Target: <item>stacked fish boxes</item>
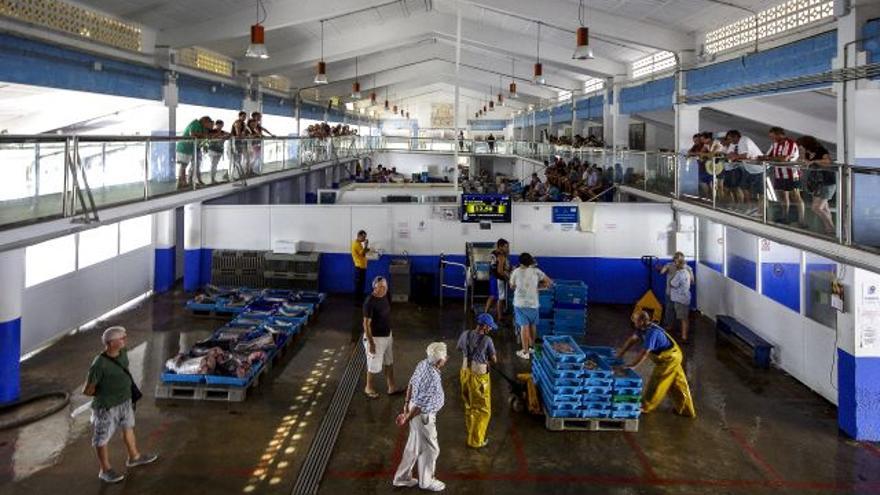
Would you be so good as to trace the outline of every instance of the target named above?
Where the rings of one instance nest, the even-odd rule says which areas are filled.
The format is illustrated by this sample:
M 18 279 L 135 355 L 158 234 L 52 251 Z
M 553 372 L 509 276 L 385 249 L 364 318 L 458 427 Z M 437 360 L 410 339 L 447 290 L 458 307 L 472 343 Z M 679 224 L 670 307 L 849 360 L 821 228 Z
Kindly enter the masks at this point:
M 608 376 L 612 384 L 611 401 L 611 409 L 608 417 L 615 419 L 637 419 L 640 415 L 640 408 L 643 389 L 643 380 L 634 370 L 617 368 L 624 363 L 616 357 L 614 348 L 608 347 L 594 347 L 582 346 L 581 349 L 587 357 L 587 361 L 593 361 L 599 363 L 604 367 L 613 370 Z
M 542 289 L 538 291 L 539 299 L 539 320 L 537 326 L 537 337 L 543 338 L 544 337 L 553 334 L 553 324 L 554 302 L 555 291 L 551 289 Z
M 583 336 L 586 331 L 587 303 L 588 287 L 581 281 L 556 280 L 554 290 L 553 323 L 553 334 L 558 335 Z
M 547 414 L 553 417 L 578 417 L 582 414 L 583 366 L 586 356 L 570 336 L 545 336 L 543 349 L 539 356 L 535 356 L 532 362 L 532 375 L 540 390 Z

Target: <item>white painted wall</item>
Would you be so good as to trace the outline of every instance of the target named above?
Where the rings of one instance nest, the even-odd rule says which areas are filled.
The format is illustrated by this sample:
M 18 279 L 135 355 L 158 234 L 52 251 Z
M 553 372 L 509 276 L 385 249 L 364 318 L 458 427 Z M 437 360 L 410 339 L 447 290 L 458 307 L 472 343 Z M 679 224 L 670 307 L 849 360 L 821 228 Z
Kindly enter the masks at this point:
M 593 209 L 595 232 L 562 229 L 560 225 L 551 223 L 552 204 L 542 203 L 519 203 L 514 205 L 511 224 L 494 224 L 491 230 L 482 230 L 476 225 L 444 220 L 438 206 L 422 204 L 396 204 L 392 206 L 304 205 L 275 205 L 259 206 L 213 205 L 203 207 L 202 245 L 207 248 L 228 249 L 269 250 L 277 239 L 314 242 L 314 249 L 323 252 L 348 252 L 353 233 L 362 228 L 369 231 L 372 248 L 381 249 L 390 254 L 406 252 L 412 255 L 462 254 L 467 241 L 495 241 L 499 236 L 508 239 L 514 252 L 528 251 L 538 256 L 636 258 L 648 254 L 663 257 L 671 256 L 670 232 L 674 232 L 672 211 L 668 205 L 641 203 L 587 205 L 582 212 Z
M 776 365 L 833 403 L 837 404 L 837 394 L 836 331 L 799 314 L 703 265 L 698 263 L 696 272 L 697 286 L 697 307 L 705 315 L 713 319 L 720 314 L 733 316 L 768 341 L 774 345 L 773 360 Z M 846 313 L 838 314 L 838 326 L 841 346 L 852 332 L 853 324 L 852 312 L 848 309 Z M 844 274 L 844 284 L 848 287 L 853 287 L 851 269 Z
M 36 349 L 46 342 L 87 322 L 151 290 L 153 282 L 154 266 L 154 245 L 150 244 L 141 248 L 31 287 L 25 290 L 22 314 L 22 353 L 27 353 Z M 95 341 L 97 347 L 101 342 Z

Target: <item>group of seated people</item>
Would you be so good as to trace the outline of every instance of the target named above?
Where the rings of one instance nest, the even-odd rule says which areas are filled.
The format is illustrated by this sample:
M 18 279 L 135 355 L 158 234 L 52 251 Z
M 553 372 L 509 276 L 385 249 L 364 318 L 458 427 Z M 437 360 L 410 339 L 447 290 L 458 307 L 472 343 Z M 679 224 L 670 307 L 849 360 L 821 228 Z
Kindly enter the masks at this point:
M 348 136 L 357 136 L 359 130 L 350 128 L 348 125 L 338 124 L 335 126 L 331 126 L 326 122 L 316 124 L 310 125 L 306 129 L 308 137 L 313 138 L 325 139 L 326 138 Z
M 534 172 L 523 198 L 533 202 L 552 202 L 569 201 L 578 202 L 611 200 L 609 189 L 614 181 L 614 171 L 610 166 L 603 170 L 600 166 L 581 161 L 576 157 L 567 162 L 558 156 L 553 163 L 545 162 L 545 181 L 541 181 L 540 177 Z
M 546 129 L 542 131 L 542 141 L 559 146 L 570 146 L 574 148 L 591 147 L 604 147 L 605 145 L 604 141 L 600 138 L 590 135 L 585 138 L 579 134 L 574 136 L 573 138 L 569 136 L 557 136 L 549 134 Z
M 700 194 L 702 198 L 711 199 L 714 193 L 716 201 L 728 204 L 732 208 L 753 216 L 761 210 L 765 189 L 772 188 L 774 194 L 767 197 L 777 201 L 775 222 L 790 224 L 805 229 L 805 203 L 802 192 L 811 196 L 811 209 L 820 221 L 825 232 L 832 235 L 836 230 L 829 204 L 837 192 L 837 175 L 830 152 L 814 136 L 804 135 L 795 140 L 787 136 L 786 131 L 779 127 L 771 127 L 768 132 L 771 144 L 767 151 L 762 151 L 752 139 L 735 129 L 727 131 L 723 136 L 717 137 L 711 132 L 702 132 L 693 136 L 693 146 L 686 152 L 687 156 L 697 160 Z M 796 221 L 790 212 L 793 208 L 796 214 Z M 766 170 L 765 182 L 765 163 L 771 164 Z
M 355 177 L 358 182 L 365 183 L 402 183 L 407 181 L 403 175 L 398 173 L 396 167 L 388 168 L 379 163 L 375 169 L 370 166 L 364 166 L 358 161 L 355 167 Z

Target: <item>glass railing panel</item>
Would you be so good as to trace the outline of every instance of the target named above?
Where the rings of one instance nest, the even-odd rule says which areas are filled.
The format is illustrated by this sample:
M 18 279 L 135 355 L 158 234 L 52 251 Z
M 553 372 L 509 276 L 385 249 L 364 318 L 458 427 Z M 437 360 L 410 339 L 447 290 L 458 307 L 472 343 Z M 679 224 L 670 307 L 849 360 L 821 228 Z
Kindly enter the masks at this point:
M 645 189 L 645 172 L 646 166 L 644 153 L 621 151 L 616 154 L 614 167 L 616 178 L 624 185 L 640 189 Z
M 842 169 L 835 165 L 807 164 L 768 164 L 765 188 L 767 196 L 767 222 L 808 231 L 822 236 L 838 238 L 838 216 L 840 212 L 839 198 L 841 191 L 840 184 Z
M 675 170 L 677 157 L 674 155 L 655 153 L 647 153 L 646 160 L 646 187 L 647 191 L 667 196 L 672 196 L 675 192 Z
M 3 179 L 0 183 L 0 226 L 58 217 L 62 216 L 62 192 L 64 188 L 65 164 L 65 144 L 63 140 L 41 141 L 0 141 L 0 163 L 3 169 Z
M 880 169 L 859 167 L 852 169 L 850 179 L 852 186 L 851 211 L 851 236 L 853 244 L 871 248 L 880 248 L 880 193 Z
M 260 175 L 279 171 L 286 169 L 286 159 L 285 140 L 281 139 L 264 139 L 259 144 L 261 148 L 262 158 L 262 166 L 259 170 Z
M 135 141 L 113 140 L 94 141 L 82 138 L 78 142 L 77 151 L 79 163 L 78 172 L 79 186 L 85 195 L 87 187 L 96 208 L 117 204 L 143 200 L 145 196 L 146 177 L 145 173 L 147 160 L 148 145 L 145 140 Z M 81 212 L 83 206 L 77 196 L 77 211 Z M 91 202 L 87 200 L 87 208 L 91 208 Z

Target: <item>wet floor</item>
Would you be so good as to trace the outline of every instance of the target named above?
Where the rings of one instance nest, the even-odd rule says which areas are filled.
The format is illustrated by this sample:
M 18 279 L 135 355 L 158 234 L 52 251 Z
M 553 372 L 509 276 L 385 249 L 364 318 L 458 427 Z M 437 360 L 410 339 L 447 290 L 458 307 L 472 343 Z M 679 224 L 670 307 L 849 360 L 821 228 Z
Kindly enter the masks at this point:
M 178 292 L 155 297 L 93 330 L 68 336 L 23 364 L 23 387 L 26 394 L 59 389 L 73 393 L 70 407 L 36 424 L 0 433 L 0 494 L 89 493 L 135 494 L 174 493 L 199 494 L 290 493 L 301 464 L 349 356 L 359 316 L 346 297 L 331 297 L 315 320 L 282 361 L 242 404 L 155 400 L 153 393 L 164 360 L 207 334 L 223 320 L 192 317 L 183 310 L 184 295 Z M 754 370 L 737 350 L 716 344 L 709 320 L 699 320 L 694 343 L 686 348 L 688 373 L 699 416 L 693 420 L 672 415 L 668 404 L 642 419 L 638 433 L 602 432 L 548 432 L 541 418 L 511 411 L 507 383 L 493 375 L 493 416 L 489 431 L 490 446 L 479 451 L 466 448 L 457 374 L 459 356 L 454 352 L 443 377 L 448 401 L 437 419 L 441 449 L 437 476 L 448 484 L 447 493 L 880 493 L 880 447 L 851 441 L 838 434 L 835 407 L 783 372 Z M 99 328 L 121 323 L 129 328 L 132 370 L 147 395 L 138 407 L 136 432 L 143 450 L 160 452 L 158 463 L 133 470 L 120 486 L 101 486 L 90 445 L 87 398 L 79 394 L 89 363 L 100 348 Z M 400 397 L 369 400 L 358 391 L 352 401 L 321 487 L 321 493 L 404 493 L 390 486 L 391 475 L 407 436 L 392 423 L 404 400 Z M 460 305 L 442 310 L 398 303 L 394 308 L 395 357 L 399 383 L 404 384 L 430 340 L 444 339 L 451 347 L 462 326 Z M 593 306 L 590 312 L 588 344 L 613 345 L 627 337 L 627 307 Z M 527 365 L 515 357 L 510 331 L 501 331 L 495 338 L 506 372 L 526 371 Z M 125 456 L 120 438 L 111 443 L 111 457 L 122 470 Z M 640 371 L 645 377 L 651 368 L 648 363 Z

